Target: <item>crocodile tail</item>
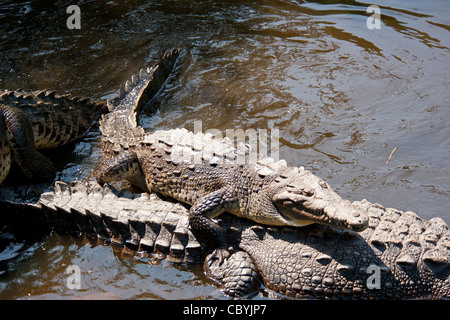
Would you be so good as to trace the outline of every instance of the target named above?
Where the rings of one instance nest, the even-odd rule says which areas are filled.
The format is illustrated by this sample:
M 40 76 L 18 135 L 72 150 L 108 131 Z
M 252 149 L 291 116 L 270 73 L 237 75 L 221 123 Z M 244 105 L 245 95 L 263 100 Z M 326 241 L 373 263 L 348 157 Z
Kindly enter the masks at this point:
M 54 91 L 42 91 L 36 94 L 40 100 L 37 108 L 32 105 L 26 106 L 28 113 L 35 113 L 31 118 L 33 121 L 33 128 L 35 135 L 36 149 L 51 148 L 64 145 L 80 138 L 86 133 L 93 123 L 97 122 L 101 116 L 109 111 L 106 103 L 99 101 L 93 101 L 89 98 L 78 96 L 73 96 L 69 94 L 61 95 L 55 94 Z
M 12 187 L 0 188 L 0 224 L 8 227 L 8 231 L 13 231 L 14 235 L 22 235 L 28 238 L 32 235 L 39 235 L 50 230 L 78 235 L 84 234 L 94 239 L 106 239 L 116 245 L 122 245 L 134 251 L 149 252 L 176 262 L 200 262 L 205 255 L 201 246 L 188 227 L 188 211 L 183 206 L 162 200 L 154 194 L 134 194 L 124 189 L 118 190 L 108 185 L 102 187 L 94 182 L 84 185 L 80 180 L 67 183 L 56 181 L 53 190 L 40 194 L 37 199 L 30 203 L 30 195 L 22 195 Z
M 2 115 L 5 119 L 5 133 L 8 138 L 8 142 L 10 147 L 11 153 L 16 163 L 19 165 L 23 172 L 28 178 L 37 179 L 41 178 L 46 180 L 53 179 L 55 175 L 55 169 L 50 160 L 35 149 L 35 141 L 31 122 L 24 111 L 20 109 L 7 106 L 2 106 Z
M 93 101 L 89 100 L 88 102 L 93 112 L 94 116 L 94 120 L 97 121 L 99 120 L 101 116 L 109 112 L 110 111 L 107 104 L 101 101 L 95 100 Z
M 177 61 L 184 49 L 179 48 L 165 52 L 162 56 L 160 61 L 155 65 L 146 69 L 141 69 L 138 75 L 134 75 L 119 89 L 118 96 L 107 101 L 107 106 L 110 113 L 103 116 L 100 120 L 100 128 L 104 137 L 120 137 L 129 136 L 131 131 L 135 131 L 137 127 L 137 122 L 136 118 L 138 114 L 149 101 L 159 92 L 175 69 L 177 65 Z
M 174 70 L 178 58 L 183 49 L 177 48 L 165 52 L 158 63 L 151 67 L 140 70 L 138 75 L 133 75 L 129 81 L 128 79 L 119 90 L 118 95 L 114 98 L 108 100 L 108 107 L 110 112 L 121 110 L 127 110 L 130 112 L 140 112 L 142 107 L 146 104 L 157 94 Z

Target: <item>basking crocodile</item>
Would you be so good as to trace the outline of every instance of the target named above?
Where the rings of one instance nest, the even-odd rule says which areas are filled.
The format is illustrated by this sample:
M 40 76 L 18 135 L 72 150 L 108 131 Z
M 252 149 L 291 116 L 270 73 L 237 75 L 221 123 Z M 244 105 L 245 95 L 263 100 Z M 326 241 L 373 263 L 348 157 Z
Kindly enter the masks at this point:
M 234 147 L 230 141 L 215 141 L 207 135 L 199 135 L 199 145 L 192 134 L 182 129 L 147 134 L 137 125 L 135 112 L 158 90 L 157 79 L 160 68 L 156 67 L 143 72 L 126 85 L 117 98 L 109 102 L 108 106 L 115 111 L 104 117 L 101 123 L 104 150 L 110 165 L 99 164 L 92 175 L 104 182 L 125 176 L 129 182 L 146 190 L 153 190 L 153 180 L 160 193 L 193 204 L 189 212 L 182 205 L 164 202 L 155 196 L 123 194 L 91 182 L 87 186 L 78 182 L 72 186 L 57 182 L 54 192 L 42 194 L 38 203 L 14 202 L 11 194 L 1 197 L 1 212 L 6 219 L 11 219 L 8 208 L 16 211 L 12 224 L 20 223 L 20 230 L 33 230 L 40 226 L 48 226 L 56 229 L 103 236 L 133 249 L 165 252 L 175 260 L 192 261 L 209 253 L 202 248 L 205 234 L 194 227 L 197 237 L 187 227 L 198 220 L 214 230 L 227 230 L 219 235 L 220 247 L 232 253 L 228 259 L 214 253 L 207 256 L 205 268 L 212 277 L 224 283 L 224 291 L 233 296 L 240 296 L 258 288 L 261 281 L 271 290 L 300 298 L 304 296 L 341 298 L 348 296 L 357 298 L 418 297 L 449 298 L 449 241 L 448 226 L 439 219 L 424 221 L 411 213 L 405 213 L 364 202 L 352 204 L 341 199 L 326 183 L 305 169 L 288 167 L 285 162 L 274 162 L 267 158 L 255 163 L 226 163 L 249 153 L 245 146 Z M 293 225 L 319 222 L 323 224 L 295 228 L 261 225 L 235 216 L 225 215 L 219 220 L 202 219 L 203 214 L 192 214 L 192 209 L 197 207 L 196 196 L 185 192 L 186 188 L 195 190 L 198 181 L 205 181 L 209 189 L 199 191 L 215 195 L 203 203 L 214 219 L 214 208 L 233 212 L 234 207 L 225 205 L 217 191 L 229 191 L 220 186 L 233 178 L 238 182 L 244 196 L 239 203 L 255 218 L 260 208 L 263 217 Z M 378 267 L 381 272 L 370 285 L 381 289 L 366 289 L 369 278 L 368 271 Z M 360 233 L 331 227 L 349 228 L 360 231 L 367 226 L 366 213 L 370 216 L 368 228 Z M 206 144 L 215 151 L 208 156 L 204 152 Z M 165 186 L 171 186 L 170 192 L 165 190 Z M 202 159 L 197 164 L 193 159 Z
M 354 206 L 369 215 L 369 227 L 360 233 L 317 224 L 300 228 L 267 226 L 226 214 L 214 221 L 226 231 L 226 240 L 232 255 L 221 264 L 214 254 L 207 255 L 189 228 L 189 212 L 183 205 L 163 200 L 154 194 L 133 194 L 127 190 L 118 191 L 107 185 L 102 187 L 92 181 L 87 185 L 77 182 L 68 183 L 56 182 L 54 190 L 42 194 L 37 201 L 27 203 L 11 190 L 1 189 L 0 200 L 0 219 L 18 231 L 28 234 L 54 230 L 103 238 L 134 251 L 144 251 L 176 261 L 195 262 L 204 262 L 205 271 L 212 278 L 222 283 L 224 293 L 234 297 L 242 297 L 258 291 L 262 284 L 269 290 L 294 298 L 339 299 L 405 299 L 409 298 L 450 299 L 450 230 L 440 217 L 425 221 L 412 212 L 403 212 L 366 201 L 353 202 Z
M 262 224 L 278 226 L 288 225 L 300 227 L 314 223 L 319 223 L 359 231 L 367 227 L 367 217 L 348 201 L 344 200 L 324 181 L 307 170 L 287 166 L 285 161 L 274 162 L 270 157 L 254 162 L 248 161 L 252 156 L 251 151 L 244 145 L 235 147 L 231 140 L 213 139 L 211 135 L 199 133 L 195 135 L 184 129 L 178 129 L 146 133 L 136 122 L 136 113 L 148 100 L 149 92 L 154 92 L 152 86 L 159 83 L 157 74 L 161 69 L 153 69 L 128 82 L 117 98 L 108 101 L 110 113 L 103 116 L 100 122 L 104 158 L 98 163 L 86 180 L 95 180 L 101 183 L 125 180 L 145 191 L 154 192 L 171 197 L 191 206 L 189 218 L 192 231 L 205 247 L 216 249 L 219 256 L 226 256 L 226 240 L 223 230 L 211 220 L 224 212 L 229 212 Z M 163 60 L 179 54 L 178 49 L 165 54 Z
M 5 179 L 9 172 L 13 160 L 17 163 L 27 178 L 38 179 L 53 179 L 56 172 L 51 161 L 37 150 L 52 148 L 64 145 L 77 139 L 84 135 L 94 121 L 98 120 L 101 114 L 108 112 L 107 106 L 102 102 L 93 102 L 88 99 L 79 97 L 73 97 L 69 95 L 59 95 L 52 91 L 14 90 L 16 91 L 0 91 L 0 184 Z

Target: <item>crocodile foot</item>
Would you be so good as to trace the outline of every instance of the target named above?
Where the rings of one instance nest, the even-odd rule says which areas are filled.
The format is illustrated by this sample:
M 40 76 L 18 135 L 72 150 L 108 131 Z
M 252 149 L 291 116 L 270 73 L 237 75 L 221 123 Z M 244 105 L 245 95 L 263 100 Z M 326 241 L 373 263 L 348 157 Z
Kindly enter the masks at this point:
M 227 260 L 230 256 L 230 251 L 226 249 L 220 248 L 216 249 L 208 256 L 208 264 L 213 264 L 213 263 L 218 266 L 220 266 L 227 261 Z
M 227 250 L 221 249 L 216 249 L 213 253 L 207 256 L 205 261 L 204 268 L 206 274 L 212 279 L 222 284 L 222 292 L 230 297 L 237 298 L 249 297 L 257 293 L 261 286 L 262 280 L 255 264 L 250 256 L 246 252 L 242 251 L 233 252 L 230 254 Z M 224 260 L 220 261 L 221 257 L 217 256 L 225 253 L 229 256 Z

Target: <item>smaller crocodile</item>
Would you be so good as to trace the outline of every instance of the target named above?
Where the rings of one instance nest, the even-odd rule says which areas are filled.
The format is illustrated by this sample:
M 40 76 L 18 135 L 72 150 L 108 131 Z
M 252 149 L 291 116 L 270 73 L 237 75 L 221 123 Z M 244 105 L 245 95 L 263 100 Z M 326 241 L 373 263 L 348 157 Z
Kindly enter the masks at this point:
M 53 179 L 55 175 L 55 170 L 51 161 L 37 150 L 52 148 L 64 145 L 77 139 L 85 134 L 94 121 L 98 120 L 101 114 L 108 112 L 107 106 L 102 102 L 93 102 L 86 98 L 58 94 L 54 91 L 7 90 L 0 92 L 0 184 L 7 177 L 12 163 L 16 162 L 26 177 L 33 179 Z

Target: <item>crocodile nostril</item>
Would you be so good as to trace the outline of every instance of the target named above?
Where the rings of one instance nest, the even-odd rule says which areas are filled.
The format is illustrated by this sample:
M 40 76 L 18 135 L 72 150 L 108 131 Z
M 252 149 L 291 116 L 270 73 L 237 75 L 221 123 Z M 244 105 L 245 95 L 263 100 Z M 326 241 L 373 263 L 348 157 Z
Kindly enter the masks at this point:
M 322 180 L 318 182 L 320 183 L 319 184 L 322 188 L 327 189 L 328 189 L 328 186 L 326 182 Z
M 354 225 L 352 229 L 357 232 L 360 232 L 366 229 L 368 226 L 363 219 L 359 219 L 361 220 L 358 220 L 356 224 Z

